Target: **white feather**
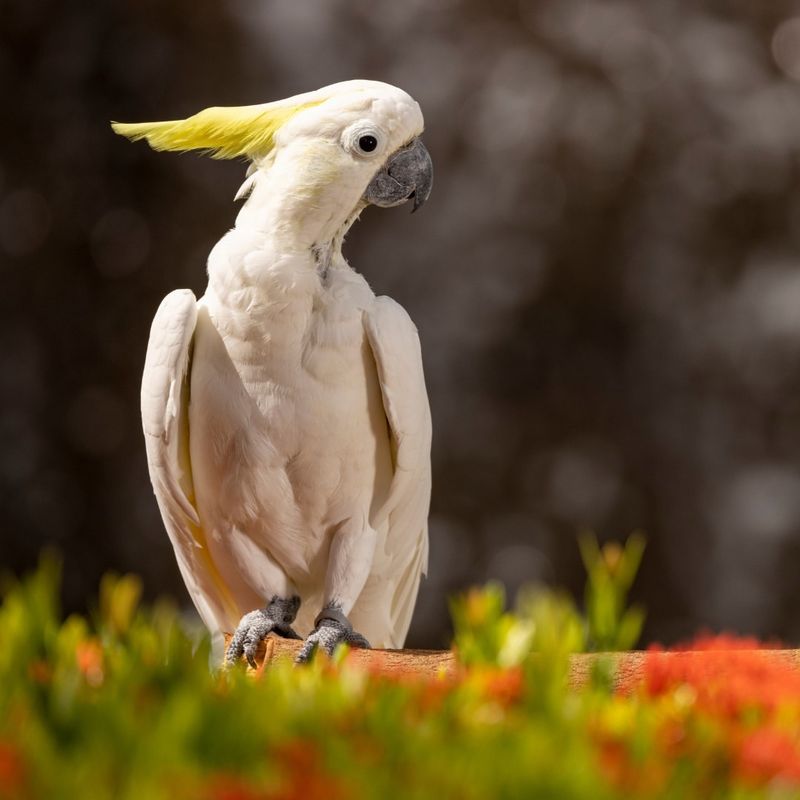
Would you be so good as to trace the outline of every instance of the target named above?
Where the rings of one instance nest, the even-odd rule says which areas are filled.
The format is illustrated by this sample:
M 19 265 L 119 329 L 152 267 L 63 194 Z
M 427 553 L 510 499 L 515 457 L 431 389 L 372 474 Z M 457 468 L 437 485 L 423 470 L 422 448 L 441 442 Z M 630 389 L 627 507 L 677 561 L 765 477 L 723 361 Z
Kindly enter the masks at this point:
M 401 646 L 408 631 L 421 577 L 428 569 L 428 537 L 427 522 L 431 490 L 430 454 L 432 429 L 430 412 L 424 378 L 419 338 L 416 328 L 403 308 L 388 297 L 378 297 L 365 315 L 365 325 L 377 366 L 385 411 L 392 438 L 394 458 L 394 473 L 389 495 L 371 523 L 377 527 L 389 524 L 383 563 L 375 564 L 385 570 L 386 577 L 383 591 L 390 607 L 393 646 Z
M 240 609 L 253 601 L 253 596 L 241 597 L 241 593 L 223 582 L 209 553 L 205 537 L 195 505 L 189 450 L 187 375 L 190 369 L 190 354 L 197 316 L 197 304 L 191 290 L 178 290 L 169 294 L 160 305 L 152 324 L 141 389 L 141 406 L 148 465 L 153 488 L 187 588 L 205 624 L 214 634 L 228 628 L 240 615 Z
M 427 517 L 430 492 L 430 417 L 417 332 L 404 310 L 388 298 L 376 298 L 365 281 L 341 257 L 342 237 L 361 209 L 363 190 L 380 164 L 353 155 L 342 144 L 344 130 L 366 118 L 386 134 L 385 154 L 391 153 L 422 131 L 422 118 L 416 103 L 407 94 L 385 84 L 358 82 L 349 89 L 337 86 L 331 100 L 300 114 L 278 132 L 272 156 L 252 170 L 242 188 L 248 197 L 235 226 L 215 247 L 209 259 L 209 287 L 199 303 L 189 291 L 170 293 L 154 318 L 142 389 L 142 408 L 152 482 L 190 594 L 211 631 L 232 630 L 241 615 L 278 595 L 300 594 L 303 601 L 296 627 L 307 634 L 323 602 L 339 601 L 357 629 L 376 646 L 401 646 L 408 628 L 420 579 L 427 563 Z

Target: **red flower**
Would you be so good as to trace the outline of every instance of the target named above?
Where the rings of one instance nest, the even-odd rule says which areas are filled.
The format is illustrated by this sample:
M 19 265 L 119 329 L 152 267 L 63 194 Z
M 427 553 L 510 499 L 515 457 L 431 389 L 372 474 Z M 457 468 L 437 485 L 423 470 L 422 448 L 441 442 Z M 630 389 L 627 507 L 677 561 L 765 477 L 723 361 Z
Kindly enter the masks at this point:
M 87 682 L 92 686 L 98 686 L 103 682 L 104 676 L 104 662 L 102 646 L 96 639 L 89 639 L 78 644 L 76 648 L 76 658 L 79 670 L 84 676 Z
M 502 705 L 507 707 L 515 703 L 521 698 L 524 688 L 524 676 L 520 667 L 501 670 L 494 670 L 487 673 L 485 681 L 485 691 L 488 696 L 497 701 Z
M 741 779 L 750 783 L 761 784 L 777 778 L 796 784 L 800 783 L 800 753 L 796 744 L 787 734 L 768 728 L 761 728 L 747 735 L 739 747 L 735 765 L 736 772 Z
M 17 747 L 8 742 L 0 741 L 0 796 L 4 798 L 22 797 L 22 791 L 25 781 L 25 764 L 22 756 Z
M 625 793 L 626 796 L 656 797 L 660 795 L 668 776 L 668 762 L 659 757 L 657 753 L 651 753 L 645 761 L 639 761 L 632 758 L 625 740 L 612 737 L 600 737 L 596 744 L 600 769 L 610 784 Z
M 313 742 L 300 739 L 295 739 L 278 747 L 275 754 L 275 761 L 283 767 L 284 780 L 281 789 L 268 794 L 269 800 L 343 800 L 351 798 L 352 794 L 345 791 L 339 780 L 325 769 L 321 753 Z
M 270 800 L 272 795 L 257 789 L 248 782 L 238 776 L 225 773 L 217 773 L 210 778 L 205 797 L 209 800 Z
M 669 692 L 681 685 L 689 685 L 695 692 L 698 706 L 715 715 L 729 720 L 741 718 L 745 712 L 752 712 L 763 718 L 770 718 L 782 704 L 800 705 L 800 672 L 788 661 L 776 656 L 762 652 L 763 645 L 753 639 L 738 639 L 727 636 L 703 637 L 694 642 L 691 649 L 681 649 L 676 652 L 651 651 L 645 656 L 644 671 L 644 691 L 651 696 L 658 696 Z
M 764 652 L 765 645 L 752 638 L 716 637 L 702 636 L 688 646 L 682 646 L 671 652 L 655 648 L 646 654 L 639 688 L 647 698 L 670 695 L 677 690 L 689 690 L 686 696 L 693 710 L 689 719 L 702 715 L 716 727 L 718 742 L 719 767 L 751 785 L 759 785 L 775 779 L 800 785 L 800 673 L 790 653 Z M 689 727 L 684 727 L 678 719 L 660 729 L 658 745 L 665 755 L 674 758 L 692 753 L 697 744 Z

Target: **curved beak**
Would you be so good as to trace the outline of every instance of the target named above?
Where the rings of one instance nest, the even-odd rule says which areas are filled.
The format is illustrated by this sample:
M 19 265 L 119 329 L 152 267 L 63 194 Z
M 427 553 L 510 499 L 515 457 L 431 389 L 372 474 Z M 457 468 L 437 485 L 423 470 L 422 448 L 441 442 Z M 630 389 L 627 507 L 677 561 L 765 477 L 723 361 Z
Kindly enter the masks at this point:
M 410 144 L 394 153 L 372 179 L 363 196 L 368 203 L 382 207 L 390 207 L 399 205 L 412 198 L 414 200 L 412 213 L 422 206 L 427 200 L 431 192 L 433 180 L 433 167 L 430 155 L 420 139 L 416 138 Z

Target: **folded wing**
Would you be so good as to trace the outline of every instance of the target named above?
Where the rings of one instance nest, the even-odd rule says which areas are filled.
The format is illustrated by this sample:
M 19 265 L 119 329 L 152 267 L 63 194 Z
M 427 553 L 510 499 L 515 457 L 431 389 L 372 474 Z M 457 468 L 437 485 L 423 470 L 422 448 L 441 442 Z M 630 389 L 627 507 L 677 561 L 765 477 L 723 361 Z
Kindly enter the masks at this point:
M 211 557 L 195 506 L 189 446 L 189 429 L 188 410 L 192 344 L 197 316 L 197 304 L 194 294 L 188 290 L 175 290 L 163 300 L 152 323 L 143 376 L 141 394 L 141 409 L 150 477 L 162 516 L 175 551 L 180 570 L 192 599 L 206 626 L 216 635 L 223 630 L 232 630 L 238 620 L 239 611 L 221 578 Z
M 428 553 L 428 517 L 431 489 L 431 418 L 423 371 L 419 338 L 416 328 L 404 309 L 390 298 L 379 297 L 365 317 L 365 328 L 376 363 L 385 412 L 391 434 L 394 473 L 387 500 L 371 523 L 376 530 L 388 521 L 386 544 L 387 555 L 391 563 L 390 587 L 392 646 L 402 646 L 410 624 L 421 577 L 427 571 Z

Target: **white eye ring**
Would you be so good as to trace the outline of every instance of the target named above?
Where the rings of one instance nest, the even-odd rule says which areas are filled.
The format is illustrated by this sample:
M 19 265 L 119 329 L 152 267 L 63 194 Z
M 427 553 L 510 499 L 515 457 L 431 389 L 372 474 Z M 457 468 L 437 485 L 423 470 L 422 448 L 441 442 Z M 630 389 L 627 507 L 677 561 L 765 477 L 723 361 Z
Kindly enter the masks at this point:
M 381 153 L 383 149 L 383 145 L 385 138 L 382 133 L 372 125 L 357 124 L 348 130 L 345 134 L 344 139 L 345 147 L 357 156 L 364 158 L 371 158 Z

